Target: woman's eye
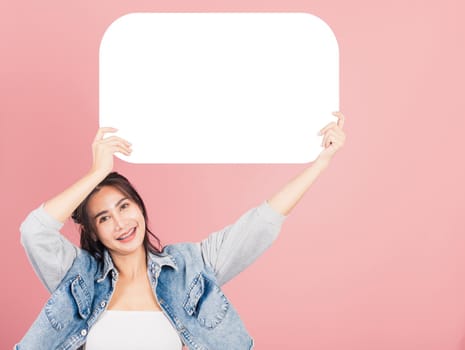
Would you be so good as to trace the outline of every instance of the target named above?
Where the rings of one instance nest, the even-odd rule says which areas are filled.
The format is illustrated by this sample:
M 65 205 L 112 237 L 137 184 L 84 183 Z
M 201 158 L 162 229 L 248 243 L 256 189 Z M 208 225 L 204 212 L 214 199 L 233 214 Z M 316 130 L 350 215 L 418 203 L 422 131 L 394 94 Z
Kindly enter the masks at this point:
M 128 207 L 129 205 L 129 203 L 125 202 L 127 203 L 123 203 L 121 206 L 122 209 L 124 209 Z
M 108 217 L 107 216 L 103 216 L 99 219 L 99 223 L 101 223 L 107 220 Z

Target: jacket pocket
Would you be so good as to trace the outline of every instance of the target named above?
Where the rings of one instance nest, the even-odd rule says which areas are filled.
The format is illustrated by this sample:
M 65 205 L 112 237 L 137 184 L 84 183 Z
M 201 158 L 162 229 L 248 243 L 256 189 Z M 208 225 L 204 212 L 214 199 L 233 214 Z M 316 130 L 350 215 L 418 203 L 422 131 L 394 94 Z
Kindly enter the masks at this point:
M 85 282 L 79 274 L 77 276 L 63 283 L 52 295 L 46 303 L 44 311 L 53 328 L 57 330 L 61 330 L 71 323 L 87 318 L 90 314 L 91 302 L 92 298 Z
M 216 327 L 223 320 L 226 315 L 230 305 L 226 297 L 219 287 L 212 281 L 206 278 L 200 273 L 193 279 L 184 303 L 183 307 L 189 316 L 196 317 L 200 325 L 207 328 L 212 329 Z

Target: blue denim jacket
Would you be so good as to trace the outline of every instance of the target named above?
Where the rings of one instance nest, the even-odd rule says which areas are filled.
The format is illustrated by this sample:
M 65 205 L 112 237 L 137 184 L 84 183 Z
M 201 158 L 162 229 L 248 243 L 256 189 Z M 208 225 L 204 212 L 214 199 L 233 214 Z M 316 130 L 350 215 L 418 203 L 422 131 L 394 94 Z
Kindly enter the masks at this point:
M 285 217 L 276 212 L 265 202 L 259 207 L 251 210 L 245 214 L 233 225 L 211 235 L 200 243 L 180 243 L 166 246 L 161 254 L 148 253 L 147 270 L 154 294 L 162 309 L 188 349 L 205 350 L 244 350 L 253 348 L 253 341 L 233 306 L 222 291 L 220 286 L 250 264 L 275 238 Z M 102 264 L 84 250 L 79 250 L 77 255 L 72 258 L 72 263 L 46 303 L 40 314 L 21 341 L 13 348 L 18 350 L 27 349 L 78 349 L 85 343 L 88 332 L 109 303 L 118 279 L 118 272 L 113 264 L 110 254 L 106 250 Z M 242 244 L 248 240 L 256 247 L 241 246 L 242 251 L 256 251 L 253 257 L 234 254 L 233 262 L 224 259 L 218 252 L 222 245 L 237 244 L 238 239 Z M 29 238 L 23 237 L 23 243 L 34 267 L 41 277 L 46 269 L 37 265 L 38 258 L 34 256 L 33 244 L 28 242 Z M 238 229 L 250 231 L 238 233 Z M 221 270 L 223 266 L 231 266 L 225 270 Z M 38 236 L 36 231 L 30 237 Z M 64 240 L 62 236 L 54 239 Z

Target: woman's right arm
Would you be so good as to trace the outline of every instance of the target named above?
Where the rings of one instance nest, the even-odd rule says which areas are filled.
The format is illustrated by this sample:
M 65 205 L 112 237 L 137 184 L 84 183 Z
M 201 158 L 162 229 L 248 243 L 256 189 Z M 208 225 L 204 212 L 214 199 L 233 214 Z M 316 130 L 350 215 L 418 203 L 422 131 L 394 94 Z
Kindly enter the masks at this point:
M 32 211 L 21 225 L 21 242 L 32 265 L 37 274 L 49 291 L 53 291 L 65 275 L 79 252 L 79 248 L 75 246 L 60 233 L 60 229 L 76 208 L 86 197 L 113 169 L 113 153 L 118 152 L 129 156 L 131 152 L 130 143 L 118 137 L 114 136 L 103 139 L 104 134 L 108 132 L 116 132 L 115 128 L 99 128 L 92 145 L 93 157 L 93 163 L 90 171 L 75 183 L 61 193 L 48 200 L 39 207 Z

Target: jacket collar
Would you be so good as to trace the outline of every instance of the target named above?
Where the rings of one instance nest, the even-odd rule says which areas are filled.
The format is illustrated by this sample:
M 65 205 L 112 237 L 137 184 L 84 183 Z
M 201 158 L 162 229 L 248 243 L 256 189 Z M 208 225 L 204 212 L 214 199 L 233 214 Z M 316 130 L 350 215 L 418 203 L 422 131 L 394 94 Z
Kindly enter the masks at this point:
M 178 270 L 176 262 L 173 256 L 169 254 L 162 252 L 157 254 L 155 253 L 148 252 L 147 263 L 147 268 L 153 271 L 156 266 L 159 266 L 160 270 L 165 265 Z M 97 275 L 97 282 L 99 283 L 103 281 L 107 276 L 110 271 L 112 271 L 112 276 L 115 278 L 118 272 L 116 268 L 113 263 L 111 256 L 106 248 L 103 255 L 103 263 L 102 267 Z

